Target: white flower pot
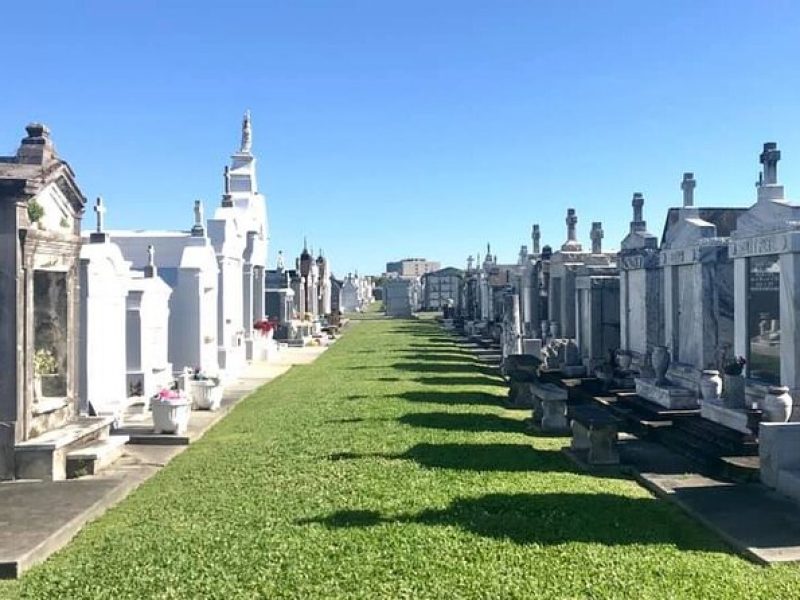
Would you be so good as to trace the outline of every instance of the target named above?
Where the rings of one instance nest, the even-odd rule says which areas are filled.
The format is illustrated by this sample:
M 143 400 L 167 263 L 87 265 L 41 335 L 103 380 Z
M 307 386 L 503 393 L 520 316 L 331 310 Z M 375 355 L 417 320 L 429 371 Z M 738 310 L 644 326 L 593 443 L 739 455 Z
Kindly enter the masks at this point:
M 192 400 L 192 407 L 198 409 L 215 411 L 220 407 L 222 399 L 222 386 L 207 380 L 192 380 L 190 383 L 190 393 Z
M 179 400 L 163 401 L 159 398 L 154 398 L 151 403 L 152 414 L 154 431 L 157 433 L 182 434 L 186 432 L 190 413 L 190 402 L 188 398 L 182 398 Z
M 788 388 L 783 386 L 770 386 L 763 400 L 762 409 L 764 413 L 763 421 L 782 423 L 788 421 L 791 416 L 793 402 Z
M 718 371 L 716 370 L 703 370 L 701 374 L 699 385 L 702 399 L 706 401 L 714 401 L 720 398 L 722 390 L 722 380 Z

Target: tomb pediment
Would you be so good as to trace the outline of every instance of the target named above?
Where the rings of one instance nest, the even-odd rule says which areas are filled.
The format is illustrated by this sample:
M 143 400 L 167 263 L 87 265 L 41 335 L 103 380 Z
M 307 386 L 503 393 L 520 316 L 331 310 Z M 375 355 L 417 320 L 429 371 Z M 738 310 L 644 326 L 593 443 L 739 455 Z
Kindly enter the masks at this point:
M 791 227 L 792 222 L 800 222 L 800 206 L 784 200 L 762 200 L 741 214 L 737 220 L 735 232 L 731 233 L 733 237 L 744 237 L 785 230 Z

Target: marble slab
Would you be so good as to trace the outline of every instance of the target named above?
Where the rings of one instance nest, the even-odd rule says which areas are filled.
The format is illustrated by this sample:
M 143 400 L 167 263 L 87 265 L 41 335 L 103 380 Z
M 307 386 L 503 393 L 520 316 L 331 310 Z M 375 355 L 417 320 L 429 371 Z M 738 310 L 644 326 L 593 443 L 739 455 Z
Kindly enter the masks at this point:
M 677 410 L 688 409 L 696 409 L 698 405 L 697 397 L 695 393 L 689 390 L 673 385 L 660 386 L 655 383 L 656 379 L 638 378 L 635 380 L 636 386 L 636 393 L 643 398 L 669 409 Z
M 704 401 L 701 405 L 701 417 L 745 434 L 751 434 L 748 424 L 748 417 L 747 412 L 743 409 L 739 409 L 727 408 L 717 403 L 709 401 Z

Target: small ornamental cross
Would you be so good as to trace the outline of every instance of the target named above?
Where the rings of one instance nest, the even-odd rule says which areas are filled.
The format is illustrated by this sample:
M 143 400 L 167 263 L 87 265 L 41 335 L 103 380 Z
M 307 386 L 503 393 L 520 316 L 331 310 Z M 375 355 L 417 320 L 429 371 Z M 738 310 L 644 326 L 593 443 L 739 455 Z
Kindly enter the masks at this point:
M 97 197 L 96 202 L 94 209 L 96 216 L 96 233 L 102 233 L 104 228 L 104 214 L 106 211 L 101 197 Z

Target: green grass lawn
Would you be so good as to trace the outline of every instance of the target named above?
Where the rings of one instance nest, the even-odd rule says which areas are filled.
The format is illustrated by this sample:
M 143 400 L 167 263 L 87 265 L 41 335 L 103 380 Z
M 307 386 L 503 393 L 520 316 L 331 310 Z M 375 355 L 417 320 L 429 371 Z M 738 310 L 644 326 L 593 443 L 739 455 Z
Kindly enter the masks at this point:
M 104 517 L 87 527 L 67 548 L 1 591 L 36 598 L 535 598 L 788 598 L 800 596 L 800 567 L 757 568 L 732 554 L 723 544 L 668 503 L 655 499 L 632 481 L 579 474 L 558 451 L 565 439 L 528 437 L 522 433 L 523 411 L 508 412 L 499 405 L 505 389 L 498 378 L 460 349 L 430 321 L 384 319 L 354 324 L 340 341 L 312 365 L 298 367 L 254 394 L 204 437 Z

